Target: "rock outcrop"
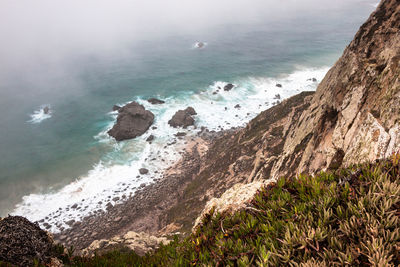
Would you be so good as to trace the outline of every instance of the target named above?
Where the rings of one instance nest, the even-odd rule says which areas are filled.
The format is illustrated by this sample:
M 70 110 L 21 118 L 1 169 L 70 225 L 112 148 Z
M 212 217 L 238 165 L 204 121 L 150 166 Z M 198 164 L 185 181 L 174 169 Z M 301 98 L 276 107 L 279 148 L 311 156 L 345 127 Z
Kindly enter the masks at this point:
M 231 188 L 224 192 L 221 197 L 217 198 L 213 198 L 208 202 L 200 215 L 196 220 L 193 229 L 194 231 L 198 225 L 199 226 L 206 215 L 209 214 L 212 209 L 214 210 L 214 213 L 223 213 L 227 212 L 232 213 L 236 211 L 241 209 L 245 209 L 247 204 L 253 199 L 256 193 L 263 187 L 269 184 L 269 181 L 257 181 L 252 183 L 244 184 L 238 183 Z
M 296 173 L 305 172 L 314 173 L 328 168 L 332 165 L 346 165 L 358 162 L 360 158 L 373 160 L 388 156 L 399 150 L 400 99 L 400 5 L 398 0 L 382 1 L 378 8 L 362 26 L 342 56 L 322 81 L 310 103 L 310 107 L 302 113 L 298 121 L 292 121 L 286 134 L 282 152 L 273 162 L 264 162 L 258 172 L 260 174 L 266 170 L 271 169 L 270 175 L 274 177 Z M 267 152 L 268 147 L 259 152 L 260 158 Z
M 175 128 L 180 127 L 186 128 L 189 126 L 195 125 L 194 124 L 195 120 L 194 119 L 192 116 L 197 114 L 195 110 L 191 107 L 189 107 L 184 110 L 178 110 L 172 118 L 168 122 L 168 124 Z
M 154 114 L 146 109 L 141 105 L 136 102 L 132 102 L 121 108 L 117 111 L 119 112 L 116 123 L 111 130 L 108 131 L 108 134 L 113 137 L 118 141 L 134 138 L 143 134 L 149 129 L 152 124 L 154 120 Z
M 122 236 L 116 236 L 108 240 L 106 239 L 97 240 L 93 241 L 89 247 L 82 251 L 82 254 L 86 256 L 91 256 L 95 254 L 104 253 L 113 250 L 126 248 L 135 251 L 138 255 L 143 256 L 147 253 L 153 250 L 158 248 L 162 244 L 167 245 L 170 241 L 165 237 L 159 237 L 153 236 L 143 232 L 137 233 L 131 231 Z
M 34 259 L 39 261 L 42 265 L 50 262 L 52 257 L 53 239 L 48 233 L 40 229 L 38 225 L 31 222 L 25 218 L 18 216 L 9 216 L 2 219 L 0 217 L 0 261 L 2 261 L 14 264 L 18 266 L 33 266 Z

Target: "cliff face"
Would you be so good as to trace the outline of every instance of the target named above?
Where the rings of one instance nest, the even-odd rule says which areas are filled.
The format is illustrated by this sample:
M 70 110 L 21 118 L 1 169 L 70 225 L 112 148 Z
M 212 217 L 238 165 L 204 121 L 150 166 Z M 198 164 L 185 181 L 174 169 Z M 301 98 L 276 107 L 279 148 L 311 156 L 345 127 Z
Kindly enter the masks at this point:
M 396 0 L 383 1 L 377 9 L 361 27 L 354 39 L 346 49 L 343 55 L 329 72 L 319 86 L 309 108 L 301 116 L 299 122 L 295 124 L 293 130 L 287 137 L 281 157 L 273 164 L 273 175 L 278 176 L 286 173 L 285 168 L 291 164 L 289 158 L 294 154 L 296 146 L 302 142 L 307 142 L 304 151 L 298 152 L 299 163 L 296 172 L 315 172 L 319 170 L 357 162 L 361 159 L 373 160 L 389 156 L 398 150 L 400 144 L 399 135 L 400 111 L 399 107 L 400 93 L 399 69 L 400 55 L 400 1 Z
M 345 50 L 342 56 L 327 74 L 315 92 L 303 92 L 260 114 L 248 124 L 246 128 L 218 139 L 211 146 L 208 153 L 202 158 L 200 170 L 183 194 L 177 207 L 171 209 L 168 221 L 177 221 L 188 226 L 188 217 L 195 216 L 210 198 L 217 197 L 237 183 L 250 182 L 267 179 L 276 179 L 281 176 L 292 175 L 304 172 L 311 173 L 367 160 L 374 160 L 392 155 L 400 149 L 400 0 L 383 0 L 377 9 L 361 27 L 354 39 Z M 179 214 L 178 209 L 186 209 L 185 215 Z
M 288 130 L 284 132 L 285 140 L 281 153 L 277 158 L 271 159 L 267 157 L 270 150 L 269 146 L 264 146 L 257 152 L 261 167 L 254 170 L 255 174 L 249 179 L 268 176 L 274 177 L 301 172 L 315 172 L 324 169 L 357 162 L 361 159 L 373 160 L 389 156 L 399 148 L 400 88 L 399 74 L 400 50 L 400 1 L 391 0 L 382 2 L 377 9 L 360 29 L 342 56 L 328 73 L 319 86 L 307 110 L 303 112 L 298 120 L 291 120 Z

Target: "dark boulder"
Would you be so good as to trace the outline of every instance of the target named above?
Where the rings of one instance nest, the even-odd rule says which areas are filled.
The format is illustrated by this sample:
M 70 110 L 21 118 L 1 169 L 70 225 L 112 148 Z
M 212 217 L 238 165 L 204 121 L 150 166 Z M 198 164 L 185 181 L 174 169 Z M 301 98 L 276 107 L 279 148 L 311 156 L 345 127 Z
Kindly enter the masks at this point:
M 276 84 L 276 87 L 282 88 L 282 84 Z
M 275 99 L 281 99 L 281 98 L 280 94 L 276 94 L 274 98 Z
M 242 107 L 238 104 L 233 107 L 238 109 Z
M 234 88 L 234 85 L 230 83 L 224 86 L 224 91 L 229 91 Z
M 186 136 L 188 134 L 184 132 L 179 132 L 175 134 L 175 136 L 180 137 Z
M 164 104 L 165 102 L 165 101 L 157 99 L 158 98 L 151 98 L 147 100 L 148 102 L 154 105 L 155 104 Z
M 46 105 L 43 109 L 44 114 L 49 114 L 50 110 L 51 109 L 47 106 Z
M 195 110 L 191 107 L 189 107 L 184 110 L 180 110 L 176 112 L 174 116 L 168 122 L 168 124 L 175 128 L 180 127 L 181 127 L 185 128 L 189 126 L 194 125 L 194 119 L 192 116 L 197 114 Z
M 145 168 L 141 168 L 140 170 L 139 168 L 139 173 L 142 175 L 148 174 L 149 170 Z
M 35 260 L 39 261 L 42 264 L 47 264 L 50 262 L 53 255 L 53 241 L 47 232 L 40 228 L 37 223 L 33 223 L 23 217 L 17 216 L 9 216 L 0 220 L 0 261 L 7 262 L 19 266 L 33 266 Z
M 118 141 L 134 138 L 143 134 L 149 129 L 152 124 L 154 120 L 154 114 L 146 109 L 141 105 L 136 102 L 132 102 L 123 107 L 119 110 L 119 114 L 117 119 L 117 123 L 114 125 L 112 129 L 108 131 L 108 134 L 113 137 Z
M 148 142 L 152 142 L 154 140 L 155 136 L 154 135 L 150 135 L 146 140 Z

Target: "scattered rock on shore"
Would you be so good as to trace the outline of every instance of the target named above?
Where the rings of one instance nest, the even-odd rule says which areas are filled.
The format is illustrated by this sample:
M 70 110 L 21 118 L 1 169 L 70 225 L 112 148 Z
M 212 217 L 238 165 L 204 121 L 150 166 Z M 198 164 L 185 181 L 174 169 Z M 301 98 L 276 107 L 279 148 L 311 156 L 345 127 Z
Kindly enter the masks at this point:
M 143 134 L 147 131 L 152 124 L 154 120 L 154 114 L 146 109 L 141 105 L 136 102 L 132 102 L 123 107 L 119 110 L 119 114 L 117 119 L 117 123 L 114 125 L 112 129 L 108 131 L 108 134 L 113 137 L 118 141 L 134 138 Z
M 175 136 L 180 137 L 185 136 L 188 134 L 184 132 L 177 132 L 179 133 L 175 134 Z
M 146 140 L 148 142 L 152 142 L 154 140 L 155 136 L 154 135 L 150 135 Z
M 280 83 L 276 84 L 276 87 L 282 88 L 282 84 L 278 84 Z
M 144 175 L 148 173 L 149 171 L 149 170 L 145 168 L 141 168 L 140 170 L 139 168 L 139 173 L 142 175 Z
M 192 116 L 197 114 L 195 110 L 191 107 L 189 107 L 184 110 L 178 110 L 172 118 L 168 122 L 168 124 L 175 128 L 180 127 L 181 127 L 185 128 L 189 126 L 194 125 L 194 119 Z

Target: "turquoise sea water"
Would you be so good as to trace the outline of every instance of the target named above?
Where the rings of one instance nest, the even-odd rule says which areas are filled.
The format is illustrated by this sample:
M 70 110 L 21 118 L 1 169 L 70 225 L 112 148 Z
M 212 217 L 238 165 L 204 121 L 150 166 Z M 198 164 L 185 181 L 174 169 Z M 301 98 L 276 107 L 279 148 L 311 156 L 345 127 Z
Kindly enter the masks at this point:
M 140 184 L 149 183 L 156 177 L 155 170 L 160 170 L 179 158 L 179 144 L 163 149 L 166 143 L 172 142 L 175 129 L 170 129 L 166 123 L 176 110 L 191 105 L 197 110 L 196 125 L 218 130 L 242 125 L 260 112 L 273 104 L 273 97 L 278 93 L 284 98 L 304 90 L 314 90 L 318 84 L 307 80 L 315 77 L 320 81 L 330 66 L 337 60 L 362 23 L 374 8 L 369 4 L 363 4 L 326 14 L 310 17 L 300 15 L 290 20 L 241 25 L 222 25 L 205 32 L 189 35 L 175 34 L 161 39 L 143 40 L 134 44 L 123 51 L 113 51 L 102 56 L 82 55 L 78 53 L 69 59 L 62 70 L 44 68 L 19 75 L 0 75 L 0 213 L 0 217 L 12 212 L 38 220 L 85 199 L 86 215 L 94 209 L 105 208 L 97 202 L 112 196 L 133 193 Z M 149 133 L 135 140 L 117 143 L 103 134 L 115 122 L 115 114 L 109 112 L 114 104 L 122 104 L 136 99 L 155 113 L 157 129 L 151 131 L 157 138 L 152 146 L 143 141 Z M 232 92 L 215 95 L 211 93 L 227 82 L 234 82 L 237 86 Z M 157 97 L 168 101 L 164 106 L 152 106 L 143 101 L 150 97 Z M 137 169 L 144 166 L 151 170 L 151 175 L 137 178 Z M 62 219 L 79 218 L 71 209 L 64 217 L 51 221 L 55 226 Z M 45 105 L 51 107 L 51 114 L 45 118 L 39 111 Z M 193 44 L 199 40 L 208 43 L 204 49 L 193 49 Z M 243 107 L 240 111 L 232 108 L 238 103 Z M 277 81 L 285 86 L 281 89 L 274 86 Z M 229 113 L 224 113 L 224 107 L 229 107 Z M 156 158 L 152 163 L 148 158 Z M 40 80 L 34 77 L 47 77 Z

